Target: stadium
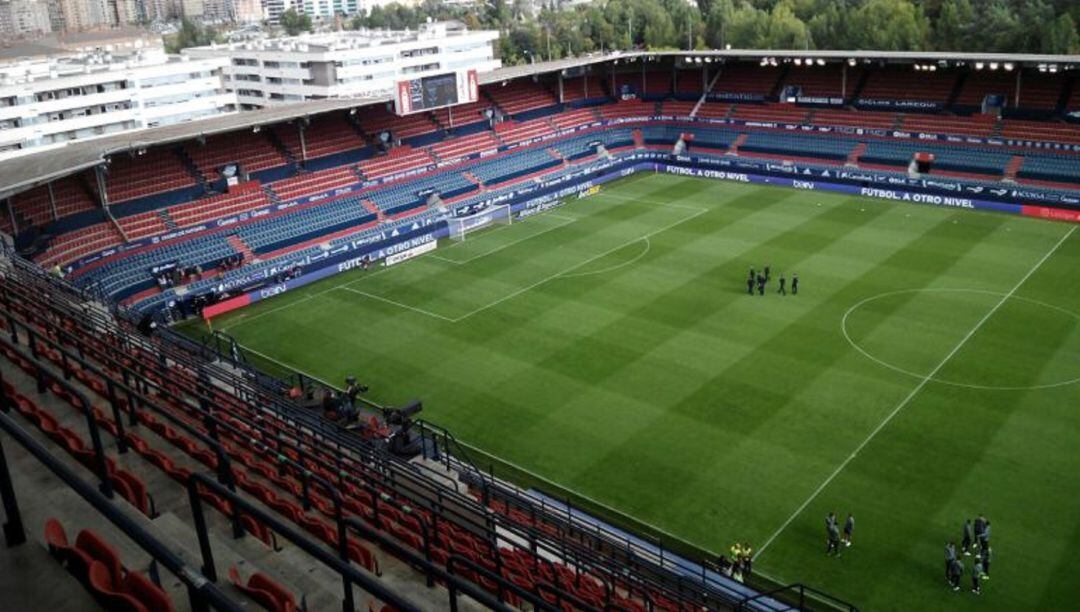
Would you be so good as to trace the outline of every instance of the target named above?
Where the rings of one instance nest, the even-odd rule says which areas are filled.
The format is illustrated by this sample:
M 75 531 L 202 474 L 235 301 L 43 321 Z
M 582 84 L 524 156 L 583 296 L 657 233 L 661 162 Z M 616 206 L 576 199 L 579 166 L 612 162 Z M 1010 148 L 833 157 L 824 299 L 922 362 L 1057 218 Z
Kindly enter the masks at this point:
M 404 82 L 392 98 L 303 102 L 79 142 L 0 163 L 0 296 L 2 397 L 0 487 L 5 516 L 5 595 L 13 609 L 206 610 L 965 610 L 1070 609 L 1080 594 L 1069 563 L 1080 541 L 1077 385 L 1080 380 L 1080 236 L 1080 57 L 951 53 L 728 50 L 613 53 L 457 74 L 440 83 Z M 981 595 L 953 592 L 942 573 L 942 549 L 978 516 L 985 576 Z M 858 520 L 849 545 L 833 549 L 829 513 Z

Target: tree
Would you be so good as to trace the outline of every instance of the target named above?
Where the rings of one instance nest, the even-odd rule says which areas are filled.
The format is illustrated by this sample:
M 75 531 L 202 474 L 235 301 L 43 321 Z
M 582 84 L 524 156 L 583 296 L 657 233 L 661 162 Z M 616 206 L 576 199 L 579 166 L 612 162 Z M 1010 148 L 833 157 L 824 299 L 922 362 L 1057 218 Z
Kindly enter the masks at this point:
M 280 17 L 280 24 L 289 36 L 295 36 L 304 31 L 312 31 L 312 25 L 311 18 L 305 13 L 298 13 L 295 9 L 291 8 L 282 13 Z
M 1075 54 L 1080 53 L 1080 36 L 1077 32 L 1077 25 L 1070 14 L 1066 13 L 1060 15 L 1048 25 L 1041 39 L 1042 44 L 1040 50 L 1045 53 L 1056 54 Z
M 920 9 L 907 0 L 868 0 L 851 14 L 849 33 L 855 48 L 892 51 L 915 50 L 925 49 L 929 27 L 928 21 Z
M 975 12 L 970 0 L 944 0 L 940 7 L 940 12 L 936 23 L 934 36 L 936 48 L 941 50 L 964 51 L 974 50 L 976 40 L 974 36 Z
M 214 30 L 208 27 L 200 25 L 188 19 L 184 19 L 181 24 L 181 28 L 171 43 L 167 45 L 169 53 L 176 53 L 185 48 L 208 45 L 218 40 L 219 36 Z

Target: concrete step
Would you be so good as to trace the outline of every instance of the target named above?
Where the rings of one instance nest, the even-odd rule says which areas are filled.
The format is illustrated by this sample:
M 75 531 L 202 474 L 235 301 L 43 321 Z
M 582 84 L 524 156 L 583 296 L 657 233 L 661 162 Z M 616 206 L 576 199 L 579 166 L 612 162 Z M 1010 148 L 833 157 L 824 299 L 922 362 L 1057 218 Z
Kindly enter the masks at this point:
M 103 610 L 77 580 L 72 576 L 48 553 L 43 541 L 29 532 L 27 542 L 15 548 L 0 548 L 0 591 L 3 595 L 3 608 L 9 610 L 47 610 L 51 612 L 79 612 Z

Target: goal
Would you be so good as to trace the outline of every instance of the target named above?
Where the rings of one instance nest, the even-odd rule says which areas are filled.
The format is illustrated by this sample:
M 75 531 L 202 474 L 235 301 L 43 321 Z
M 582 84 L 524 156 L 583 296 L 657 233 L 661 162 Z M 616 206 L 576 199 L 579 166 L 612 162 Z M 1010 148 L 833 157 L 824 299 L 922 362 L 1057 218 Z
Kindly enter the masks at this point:
M 480 212 L 465 217 L 452 217 L 448 219 L 449 239 L 457 241 L 464 240 L 468 234 L 493 225 L 508 225 L 512 223 L 512 217 L 509 204 L 489 207 Z

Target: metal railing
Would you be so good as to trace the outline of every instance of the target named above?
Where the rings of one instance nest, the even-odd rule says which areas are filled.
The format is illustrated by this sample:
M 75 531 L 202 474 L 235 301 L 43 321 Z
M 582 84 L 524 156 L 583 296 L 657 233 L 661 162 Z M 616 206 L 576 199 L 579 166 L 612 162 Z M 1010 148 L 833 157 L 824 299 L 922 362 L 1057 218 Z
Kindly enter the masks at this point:
M 186 586 L 191 610 L 195 612 L 204 612 L 212 608 L 225 612 L 243 612 L 243 608 L 231 599 L 209 579 L 195 568 L 189 565 L 166 545 L 113 505 L 109 498 L 81 478 L 12 420 L 6 409 L 0 410 L 0 428 L 52 473 L 92 506 L 103 516 L 176 577 Z M 22 544 L 26 537 L 3 447 L 0 443 L 0 492 L 7 521 L 4 526 L 6 544 L 9 548 Z M 7 394 L 0 389 L 0 394 Z

